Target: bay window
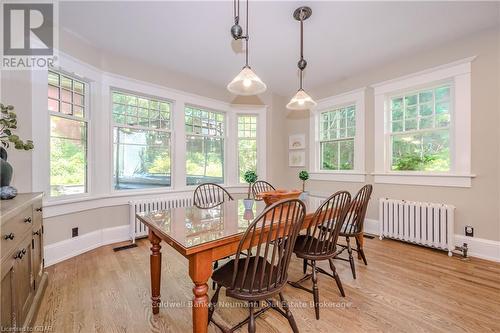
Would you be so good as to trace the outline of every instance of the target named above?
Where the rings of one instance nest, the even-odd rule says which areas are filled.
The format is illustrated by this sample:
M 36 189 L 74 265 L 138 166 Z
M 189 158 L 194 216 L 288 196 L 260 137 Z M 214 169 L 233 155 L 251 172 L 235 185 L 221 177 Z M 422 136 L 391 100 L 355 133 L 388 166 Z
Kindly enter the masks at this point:
M 113 180 L 115 190 L 134 189 L 158 188 L 171 186 L 171 132 L 171 103 L 164 100 L 117 91 L 112 91 L 112 111 L 114 159 Z
M 87 190 L 87 142 L 88 120 L 88 84 L 69 75 L 52 70 L 48 72 L 48 109 L 50 121 L 50 196 L 55 197 L 67 195 L 84 194 Z
M 186 106 L 184 111 L 185 115 L 186 149 L 186 185 L 195 185 L 206 182 L 217 183 L 224 183 L 224 146 L 225 142 L 224 138 L 225 134 L 225 114 L 221 112 L 206 110 L 190 106 Z
M 237 132 L 238 134 L 238 168 L 239 182 L 244 184 L 244 173 L 247 171 L 257 171 L 257 115 L 244 115 L 242 114 L 237 116 L 238 128 Z

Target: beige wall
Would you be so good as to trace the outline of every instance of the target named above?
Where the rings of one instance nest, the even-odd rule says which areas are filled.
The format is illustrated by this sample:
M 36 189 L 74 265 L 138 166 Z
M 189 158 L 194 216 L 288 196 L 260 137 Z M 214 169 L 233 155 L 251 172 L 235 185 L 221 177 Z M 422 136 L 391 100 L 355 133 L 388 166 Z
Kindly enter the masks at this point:
M 121 205 L 119 206 L 114 206 L 82 211 L 75 213 L 48 218 L 44 220 L 44 237 L 45 245 L 49 245 L 72 237 L 72 228 L 78 227 L 80 236 L 90 232 L 106 228 L 110 228 L 128 224 L 129 214 L 128 205 Z
M 456 208 L 455 234 L 464 234 L 464 225 L 472 225 L 475 229 L 475 237 L 500 241 L 500 228 L 499 211 L 500 199 L 499 188 L 500 177 L 499 164 L 500 158 L 499 115 L 500 111 L 499 60 L 499 30 L 491 30 L 459 40 L 435 49 L 404 57 L 370 71 L 363 72 L 335 84 L 318 87 L 310 91 L 311 95 L 318 99 L 327 97 L 359 88 L 366 87 L 372 84 L 472 56 L 477 56 L 472 65 L 472 173 L 478 176 L 472 180 L 472 188 L 462 188 L 374 184 L 374 191 L 367 218 L 378 219 L 377 199 L 381 197 L 454 204 Z M 367 89 L 365 124 L 365 140 L 366 172 L 371 173 L 374 169 L 374 104 L 373 89 Z M 346 189 L 354 193 L 362 184 L 356 183 L 325 181 L 310 181 L 308 187 L 310 191 L 331 192 L 341 189 Z M 287 134 L 309 133 L 308 113 L 292 113 L 287 118 Z M 299 186 L 297 175 L 299 168 L 287 168 L 288 186 Z M 368 174 L 366 181 L 373 184 L 373 177 Z
M 2 71 L 0 83 L 0 101 L 6 105 L 14 105 L 18 121 L 18 128 L 16 132 L 24 141 L 32 138 L 31 108 L 31 71 Z M 15 186 L 19 192 L 31 192 L 32 184 L 31 162 L 32 163 L 31 153 L 23 150 L 15 150 L 12 144 L 8 151 L 8 160 L 14 168 L 14 173 L 11 185 Z

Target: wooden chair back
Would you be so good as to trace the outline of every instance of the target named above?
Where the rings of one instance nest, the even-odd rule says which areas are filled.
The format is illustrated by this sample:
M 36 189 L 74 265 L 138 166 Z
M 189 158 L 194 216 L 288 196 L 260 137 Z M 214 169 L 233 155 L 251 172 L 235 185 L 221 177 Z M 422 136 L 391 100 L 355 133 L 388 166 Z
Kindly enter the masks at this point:
M 193 199 L 193 204 L 198 207 L 206 209 L 215 207 L 221 204 L 227 200 L 233 200 L 233 198 L 226 189 L 217 184 L 213 183 L 205 183 L 198 185 L 194 192 Z
M 260 181 L 256 181 L 252 186 L 252 190 L 254 198 L 259 201 L 263 199 L 259 199 L 257 195 L 260 193 L 265 192 L 273 191 L 276 189 L 270 183 L 262 180 L 258 180 Z
M 363 230 L 363 226 L 367 208 L 369 202 L 373 187 L 369 184 L 362 187 L 351 202 L 351 203 L 346 216 L 344 222 L 341 232 L 344 235 L 355 235 L 361 233 Z
M 269 206 L 251 223 L 242 238 L 237 249 L 231 286 L 225 293 L 229 296 L 234 296 L 240 299 L 253 300 L 259 300 L 279 292 L 285 285 L 288 277 L 287 273 L 295 242 L 303 222 L 306 210 L 304 203 L 296 199 L 280 201 Z
M 317 256 L 318 260 L 332 257 L 336 252 L 337 241 L 347 213 L 351 200 L 351 196 L 349 192 L 345 191 L 338 191 L 329 197 L 316 211 L 307 230 L 306 237 L 300 236 L 305 241 L 297 250 L 310 256 Z

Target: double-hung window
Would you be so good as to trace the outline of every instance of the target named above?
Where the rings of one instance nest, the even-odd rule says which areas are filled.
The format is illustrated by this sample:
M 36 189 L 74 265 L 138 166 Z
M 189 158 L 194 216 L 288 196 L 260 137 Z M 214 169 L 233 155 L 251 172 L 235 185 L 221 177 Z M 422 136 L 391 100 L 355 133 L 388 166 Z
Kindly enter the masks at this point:
M 390 154 L 390 166 L 392 171 L 422 171 L 445 172 L 450 171 L 450 116 L 452 112 L 452 105 L 451 101 L 452 91 L 452 84 L 442 84 L 423 89 L 390 97 L 387 120 L 389 121 L 387 126 L 390 137 L 388 141 Z
M 471 172 L 471 63 L 473 57 L 461 60 L 373 85 L 374 86 L 375 126 L 374 144 L 375 148 L 374 161 L 374 179 L 375 183 L 464 187 L 470 187 L 473 176 Z
M 87 193 L 87 146 L 89 90 L 87 83 L 74 77 L 52 70 L 48 70 L 48 110 L 50 118 L 50 196 L 54 197 Z
M 244 183 L 244 173 L 247 171 L 257 171 L 257 115 L 250 115 L 242 114 L 237 116 L 238 122 L 238 168 L 239 182 Z
M 187 106 L 185 108 L 186 151 L 186 185 L 194 185 L 206 182 L 217 183 L 224 183 L 224 159 L 225 113 L 188 106 Z
M 355 105 L 349 105 L 336 108 L 327 111 L 321 112 L 319 121 L 320 167 L 321 170 L 353 170 L 354 166 L 354 143 L 356 131 L 356 109 Z
M 171 103 L 162 99 L 117 91 L 112 91 L 112 112 L 114 155 L 114 170 L 113 177 L 115 190 L 134 189 L 159 188 L 171 186 Z

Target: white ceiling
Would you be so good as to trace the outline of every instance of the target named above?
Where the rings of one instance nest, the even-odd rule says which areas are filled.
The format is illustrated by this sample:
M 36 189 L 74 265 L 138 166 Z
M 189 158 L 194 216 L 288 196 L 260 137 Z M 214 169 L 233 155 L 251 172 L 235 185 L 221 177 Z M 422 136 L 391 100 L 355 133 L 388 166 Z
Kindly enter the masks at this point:
M 299 23 L 291 17 L 295 8 L 302 5 L 309 5 L 313 11 L 312 17 L 305 22 L 305 57 L 309 64 L 305 76 L 305 87 L 315 87 L 332 82 L 414 52 L 421 51 L 499 24 L 499 3 L 495 2 L 278 2 L 250 1 L 250 65 L 273 92 L 286 96 L 290 95 L 298 88 L 296 65 L 299 55 Z M 222 88 L 238 73 L 245 61 L 241 46 L 231 38 L 229 30 L 233 22 L 231 1 L 177 2 L 102 2 L 61 2 L 59 10 L 60 25 L 86 40 L 102 52 L 109 52 L 210 81 Z

